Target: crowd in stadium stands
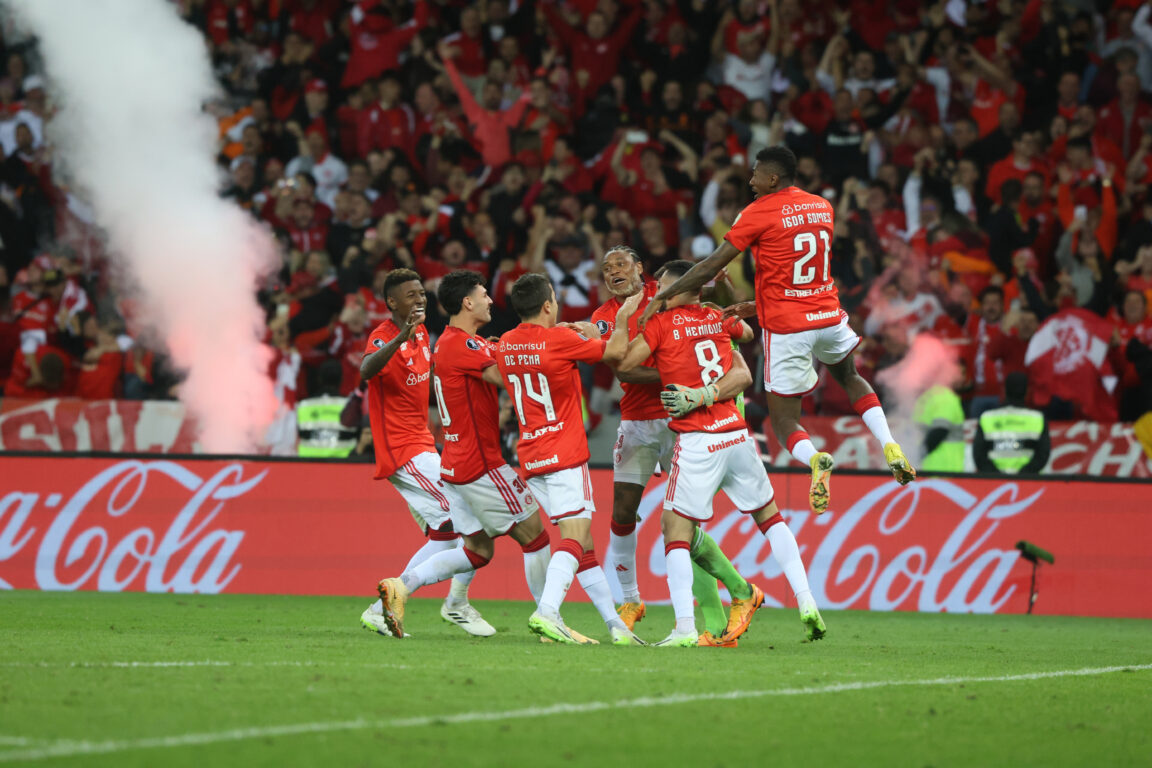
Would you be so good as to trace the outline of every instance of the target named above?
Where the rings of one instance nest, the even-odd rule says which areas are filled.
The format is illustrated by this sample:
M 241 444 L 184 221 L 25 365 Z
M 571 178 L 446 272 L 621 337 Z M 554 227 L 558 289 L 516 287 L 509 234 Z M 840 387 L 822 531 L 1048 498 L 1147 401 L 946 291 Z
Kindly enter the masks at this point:
M 429 328 L 435 333 L 446 321 L 431 297 L 440 278 L 461 266 L 484 273 L 496 305 L 493 335 L 515 324 L 505 297 L 513 280 L 529 271 L 545 271 L 554 281 L 566 320 L 585 320 L 604 299 L 597 264 L 607 245 L 631 244 L 650 273 L 669 259 L 707 256 L 750 200 L 749 167 L 759 149 L 784 142 L 800 157 L 799 186 L 833 200 L 837 213 L 831 266 L 854 327 L 866 338 L 856 358 L 866 378 L 901 360 L 916 333 L 932 333 L 959 349 L 966 380 L 956 387 L 973 413 L 999 399 L 1005 374 L 1023 369 L 1026 345 L 1047 316 L 1077 306 L 1105 318 L 1113 329 L 1108 361 L 1119 380 L 1110 409 L 1056 398 L 1047 405 L 1050 418 L 1134 419 L 1150 409 L 1148 347 L 1152 345 L 1152 6 L 1132 0 L 988 0 L 984 2 L 891 0 L 808 3 L 784 0 L 177 0 L 180 13 L 203 32 L 227 98 L 207 106 L 219 123 L 222 194 L 266 224 L 282 245 L 283 267 L 260 294 L 270 317 L 269 343 L 303 361 L 294 396 L 314 391 L 342 365 L 341 393 L 354 389 L 367 334 L 389 314 L 380 290 L 387 270 L 405 265 L 420 272 L 430 292 Z M 5 329 L 0 335 L 0 376 L 15 396 L 166 397 L 176 381 L 160 357 L 131 342 L 131 307 L 116 299 L 87 206 L 55 178 L 44 128 L 51 115 L 33 41 L 8 39 L 0 66 L 0 223 Z M 809 413 L 853 413 L 844 395 L 822 381 L 805 405 Z M 722 291 L 728 300 L 752 297 L 751 260 L 747 254 Z

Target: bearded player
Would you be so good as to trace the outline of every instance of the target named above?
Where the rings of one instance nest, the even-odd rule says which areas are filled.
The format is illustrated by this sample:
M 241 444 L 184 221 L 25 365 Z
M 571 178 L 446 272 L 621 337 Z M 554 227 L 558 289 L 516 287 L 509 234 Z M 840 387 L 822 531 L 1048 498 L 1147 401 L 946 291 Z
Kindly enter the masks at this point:
M 519 425 L 518 458 L 534 495 L 563 538 L 550 558 L 544 591 L 528 625 L 534 633 L 560 643 L 580 643 L 560 617 L 559 609 L 574 579 L 578 580 L 609 628 L 614 645 L 643 645 L 617 614 L 607 581 L 594 553 L 590 519 L 595 508 L 588 465 L 589 451 L 583 424 L 580 380 L 576 362 L 595 363 L 603 361 L 606 342 L 557 325 L 559 307 L 553 287 L 546 275 L 531 273 L 519 277 L 509 293 L 510 302 L 522 323 L 502 336 L 496 350 L 497 365 L 512 398 Z M 584 323 L 593 336 L 596 328 Z
M 624 392 L 620 402 L 621 419 L 614 451 L 614 492 L 607 565 L 616 569 L 624 600 L 617 613 L 630 629 L 644 617 L 646 609 L 639 592 L 635 562 L 637 514 L 646 485 L 658 466 L 669 469 L 677 435 L 668 428 L 669 417 L 661 401 L 661 387 L 658 371 L 647 365 L 639 365 L 627 371 L 615 370 Z M 717 577 L 726 585 L 738 612 L 745 612 L 744 604 L 759 606 L 763 600 L 762 593 L 738 574 L 714 540 L 698 527 L 691 550 L 694 572 L 693 591 L 701 608 L 706 630 L 700 637 L 700 646 L 717 646 L 726 632 L 728 617 L 720 601 Z M 624 300 L 634 295 L 640 295 L 639 307 L 643 309 L 658 289 L 656 281 L 645 282 L 640 257 L 634 250 L 625 246 L 616 246 L 605 254 L 602 264 L 604 284 L 613 297 L 594 312 L 591 319 L 604 339 L 613 333 L 617 314 Z M 627 333 L 629 341 L 637 335 L 636 318 L 634 314 Z M 735 645 L 736 637 L 730 637 L 722 645 Z M 740 341 L 750 341 L 753 331 L 745 326 L 748 336 Z
M 361 379 L 367 383 L 369 412 L 376 459 L 375 479 L 387 479 L 404 499 L 429 540 L 412 557 L 403 571 L 408 572 L 438 552 L 458 548 L 457 534 L 452 526 L 449 501 L 441 480 L 440 458 L 428 427 L 429 384 L 431 361 L 428 332 L 423 324 L 427 301 L 421 277 L 413 270 L 399 269 L 390 272 L 384 282 L 384 296 L 392 315 L 371 333 L 361 365 Z M 475 571 L 456 574 L 440 615 L 474 635 L 491 636 L 496 630 L 468 603 L 467 590 Z M 378 600 L 361 615 L 362 625 L 383 635 L 391 635 L 383 601 Z
M 827 365 L 834 379 L 846 390 L 856 410 L 884 450 L 885 459 L 896 480 L 904 486 L 917 476 L 893 437 L 875 390 L 856 371 L 852 352 L 861 340 L 849 326 L 847 314 L 841 309 L 829 266 L 835 211 L 827 200 L 794 187 L 797 159 L 787 147 L 777 146 L 759 151 L 750 181 L 756 199 L 741 211 L 721 245 L 708 257 L 654 297 L 639 320 L 641 328 L 666 300 L 681 293 L 695 294 L 738 255 L 751 246 L 756 262 L 756 302 L 742 302 L 727 308 L 725 315 L 744 318 L 757 314 L 761 326 L 765 363 L 764 377 L 772 426 L 778 441 L 799 461 L 811 467 L 810 506 L 819 515 L 828 509 L 832 455 L 818 451 L 799 423 L 802 397 L 814 388 L 818 379 L 812 357 Z
M 444 447 L 441 459 L 440 474 L 454 529 L 463 536 L 463 547 L 439 552 L 396 577 L 382 580 L 378 586 L 386 622 L 395 637 L 402 637 L 406 601 L 416 589 L 485 567 L 494 555 L 494 537 L 508 535 L 522 547 L 527 585 L 537 603 L 544 587 L 550 554 L 549 537 L 540 520 L 539 507 L 521 479 L 503 459 L 500 449 L 498 389 L 503 385 L 490 344 L 476 332 L 491 320 L 492 299 L 487 295 L 482 274 L 460 269 L 443 277 L 436 296 L 451 319 L 437 342 L 433 356 L 432 386 L 444 430 Z
M 821 639 L 827 631 L 811 593 L 796 541 L 774 502 L 774 492 L 752 436 L 735 403 L 734 397 L 752 382 L 750 373 L 733 371 L 734 354 L 730 342 L 749 333 L 745 322 L 699 304 L 699 294 L 675 293 L 667 310 L 651 317 L 642 334 L 629 341 L 625 328 L 641 302 L 638 295 L 629 298 L 621 307 L 606 355 L 621 358 L 619 369 L 627 371 L 652 359 L 666 388 L 664 398 L 674 416 L 669 426 L 678 436 L 661 519 L 665 542 L 667 575 L 677 625 L 660 646 L 693 646 L 698 644 L 693 605 L 690 547 L 699 524 L 713 518 L 712 497 L 722 489 L 738 509 L 751 516 L 770 543 L 772 554 L 794 592 L 808 640 Z M 745 631 L 757 606 L 737 604 L 734 600 L 726 637 Z M 690 270 L 690 262 L 672 260 L 657 273 L 663 291 Z

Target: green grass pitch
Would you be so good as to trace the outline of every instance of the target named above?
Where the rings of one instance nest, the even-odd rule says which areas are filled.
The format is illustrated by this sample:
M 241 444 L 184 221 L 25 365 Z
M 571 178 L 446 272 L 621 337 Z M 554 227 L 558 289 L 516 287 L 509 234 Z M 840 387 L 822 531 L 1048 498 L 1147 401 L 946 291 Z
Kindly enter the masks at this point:
M 794 610 L 762 610 L 738 649 L 677 649 L 546 646 L 527 632 L 528 603 L 477 602 L 499 634 L 476 640 L 439 620 L 437 600 L 412 600 L 407 621 L 412 638 L 402 641 L 377 636 L 358 627 L 364 598 L 0 592 L 0 764 L 91 766 L 339 765 L 471 766 L 475 765 L 830 766 L 1152 765 L 1152 621 L 1114 619 L 826 612 L 829 637 L 806 645 Z M 608 639 L 590 604 L 566 604 L 567 622 L 592 636 Z M 648 640 L 661 639 L 673 623 L 669 607 L 653 607 L 637 632 Z

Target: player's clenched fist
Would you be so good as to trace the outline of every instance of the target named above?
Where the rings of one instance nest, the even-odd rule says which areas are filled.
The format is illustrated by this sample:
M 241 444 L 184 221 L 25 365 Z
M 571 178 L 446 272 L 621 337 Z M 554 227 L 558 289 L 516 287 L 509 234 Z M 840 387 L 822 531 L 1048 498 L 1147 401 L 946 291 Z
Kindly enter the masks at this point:
M 663 406 L 671 416 L 679 418 L 702 406 L 712 406 L 716 400 L 719 388 L 714 384 L 709 384 L 699 388 L 690 388 L 675 384 L 668 384 L 660 394 L 660 398 Z

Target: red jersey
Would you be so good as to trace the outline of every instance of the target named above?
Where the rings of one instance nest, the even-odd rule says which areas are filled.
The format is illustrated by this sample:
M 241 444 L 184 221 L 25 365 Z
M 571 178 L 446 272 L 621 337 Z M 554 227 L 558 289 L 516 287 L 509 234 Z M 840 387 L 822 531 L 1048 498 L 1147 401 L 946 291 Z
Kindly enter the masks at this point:
M 744 208 L 724 238 L 741 252 L 751 246 L 755 260 L 757 313 L 762 329 L 775 333 L 790 333 L 822 328 L 838 324 L 841 318 L 837 289 L 833 281 L 830 266 L 830 250 L 833 237 L 834 208 L 827 200 L 794 187 L 789 187 L 769 195 L 764 195 Z
M 658 397 L 662 386 L 658 383 L 640 384 L 620 382 L 624 394 L 620 401 L 621 419 L 626 420 L 661 420 L 669 418 Z M 616 317 L 622 302 L 614 296 L 594 312 L 591 319 L 606 340 L 614 330 Z M 643 287 L 643 298 L 637 310 L 630 319 L 628 331 L 629 341 L 638 335 L 637 322 L 644 309 L 659 289 L 655 281 L 645 283 Z M 652 364 L 650 359 L 646 364 Z
M 732 340 L 740 338 L 742 331 L 740 318 L 723 319 L 720 311 L 696 304 L 678 307 L 655 315 L 647 323 L 643 333 L 663 385 L 672 384 L 695 388 L 718 381 L 732 366 Z M 733 398 L 709 406 L 699 408 L 680 418 L 673 418 L 669 424 L 671 431 L 720 433 L 746 429 L 746 424 Z
M 576 362 L 596 363 L 602 360 L 606 341 L 591 340 L 567 328 L 522 323 L 503 335 L 496 349 L 496 359 L 502 377 L 506 380 L 520 424 L 519 461 L 526 475 L 533 476 L 578 466 L 588 461 L 589 453 L 583 422 L 581 399 L 581 384 Z
M 428 332 L 421 324 L 409 340 L 403 343 L 382 371 L 368 382 L 368 404 L 377 466 L 376 479 L 387 478 L 418 453 L 435 450 L 435 444 L 428 427 L 429 384 L 431 361 Z M 399 328 L 391 319 L 377 326 L 369 337 L 365 352 L 366 356 L 383 347 L 399 333 Z
M 500 449 L 498 389 L 482 379 L 483 371 L 497 363 L 487 340 L 449 325 L 437 341 L 433 361 L 434 369 L 433 388 L 442 421 L 444 444 L 441 460 L 441 480 L 456 484 L 470 483 L 487 472 L 504 464 Z

